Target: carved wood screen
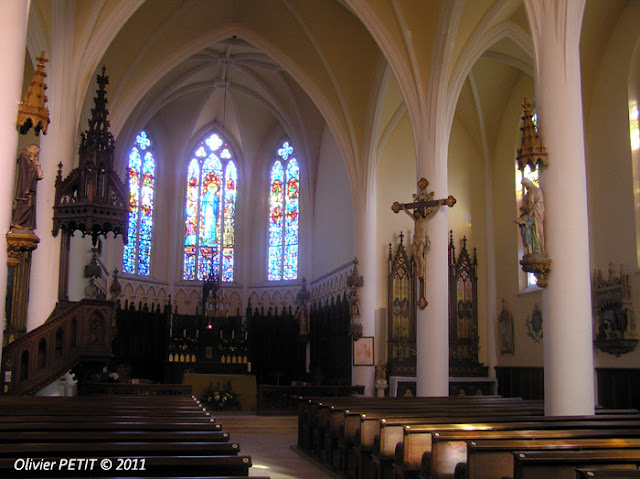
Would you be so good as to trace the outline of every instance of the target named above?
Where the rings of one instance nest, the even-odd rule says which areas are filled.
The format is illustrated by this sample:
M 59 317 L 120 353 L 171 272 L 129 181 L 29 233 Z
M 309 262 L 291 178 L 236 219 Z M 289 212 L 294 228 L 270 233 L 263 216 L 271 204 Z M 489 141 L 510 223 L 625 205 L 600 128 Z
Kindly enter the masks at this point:
M 416 291 L 415 268 L 413 260 L 409 259 L 403 243 L 403 235 L 400 233 L 400 242 L 393 256 L 391 243 L 389 247 L 388 266 L 388 350 L 387 355 L 388 359 L 387 372 L 388 376 L 408 376 L 412 377 L 416 375 Z
M 461 250 L 456 259 L 453 234 L 451 230 L 449 245 L 449 348 L 450 377 L 487 376 L 487 368 L 478 361 L 479 340 L 478 333 L 477 278 L 477 259 L 475 249 L 472 260 L 467 249 L 467 239 L 463 237 Z
M 349 334 L 349 329 L 351 318 L 349 301 L 345 292 L 322 302 L 312 304 L 310 311 L 310 368 L 314 385 L 327 385 L 338 386 L 351 385 L 352 343 L 352 338 Z

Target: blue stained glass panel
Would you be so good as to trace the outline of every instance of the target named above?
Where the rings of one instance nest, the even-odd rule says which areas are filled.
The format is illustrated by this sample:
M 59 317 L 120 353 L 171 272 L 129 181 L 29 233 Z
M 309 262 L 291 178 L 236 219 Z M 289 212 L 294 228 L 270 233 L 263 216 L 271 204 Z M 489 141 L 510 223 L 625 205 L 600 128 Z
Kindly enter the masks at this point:
M 200 165 L 196 159 L 192 159 L 189 165 L 187 181 L 187 197 L 186 202 L 185 237 L 184 242 L 185 246 L 195 246 L 197 243 L 197 211 L 199 194 L 200 174 Z
M 141 275 L 148 275 L 150 270 L 151 239 L 153 219 L 153 200 L 155 181 L 155 162 L 151 152 L 147 152 L 144 157 L 142 168 L 142 183 L 140 191 L 140 217 L 139 240 L 138 267 L 137 273 Z
M 294 158 L 288 162 L 287 169 L 286 213 L 286 218 L 284 234 L 285 235 L 284 270 L 283 277 L 288 280 L 297 278 L 298 236 L 299 210 L 299 168 L 296 159 Z
M 202 140 L 194 150 L 194 155 L 189 166 L 186 207 L 185 262 L 183 273 L 183 279 L 204 280 L 213 271 L 220 275 L 222 281 L 233 281 L 235 234 L 235 216 L 237 196 L 237 172 L 232 152 L 225 140 L 218 133 L 212 133 Z M 191 246 L 195 247 L 188 253 L 194 257 L 187 256 L 187 248 Z
M 293 157 L 294 149 L 288 142 L 284 142 L 276 152 L 279 159 L 275 161 L 271 171 L 270 208 L 268 225 L 268 253 L 267 276 L 268 280 L 290 280 L 297 279 L 298 275 L 299 216 L 299 188 L 300 172 L 297 160 Z
M 284 222 L 284 193 L 283 189 L 284 181 L 284 169 L 281 161 L 276 161 L 271 169 L 270 198 L 270 208 L 268 236 L 268 280 L 280 280 L 282 276 L 282 230 Z
M 222 275 L 221 279 L 226 282 L 233 281 L 233 277 L 234 273 L 233 271 L 234 261 L 234 253 L 233 248 L 223 248 L 223 252 L 222 261 L 223 259 L 222 268 Z
M 127 243 L 124 248 L 123 255 L 123 271 L 131 274 L 146 275 L 150 274 L 150 265 L 153 217 L 153 207 L 155 172 L 155 161 L 151 151 L 146 151 L 142 160 L 141 153 L 150 148 L 151 142 L 146 133 L 142 130 L 136 137 L 136 145 L 130 150 L 128 175 L 129 183 L 129 207 Z
M 199 235 L 200 245 L 213 246 L 219 242 L 221 198 L 222 194 L 221 188 L 222 186 L 222 166 L 217 156 L 211 155 L 205 162 L 202 169 L 203 178 L 200 196 L 200 214 Z
M 195 246 L 185 246 L 184 255 L 183 278 L 187 280 L 192 280 L 196 279 L 196 261 Z

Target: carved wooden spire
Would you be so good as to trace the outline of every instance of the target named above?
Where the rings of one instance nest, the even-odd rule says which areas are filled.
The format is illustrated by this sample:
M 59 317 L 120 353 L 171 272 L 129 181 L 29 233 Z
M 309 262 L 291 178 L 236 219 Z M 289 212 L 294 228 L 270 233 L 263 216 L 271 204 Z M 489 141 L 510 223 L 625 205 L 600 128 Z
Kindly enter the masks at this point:
M 37 136 L 41 132 L 46 135 L 49 122 L 49 113 L 48 109 L 45 105 L 47 98 L 45 94 L 47 87 L 45 83 L 46 74 L 44 71 L 44 64 L 49 61 L 46 57 L 43 50 L 39 57 L 35 57 L 38 62 L 36 71 L 32 80 L 18 109 L 17 125 L 21 134 L 26 134 L 32 126 Z
M 523 108 L 524 110 L 522 118 L 524 124 L 521 128 L 522 133 L 521 144 L 517 151 L 517 160 L 519 169 L 524 170 L 525 165 L 529 164 L 532 170 L 539 164 L 546 167 L 548 164 L 547 155 L 548 157 L 546 146 L 544 146 L 535 126 L 532 118 L 533 116 L 530 110 L 531 106 L 528 102 L 526 98 L 524 98 Z
M 115 145 L 114 137 L 109 130 L 107 103 L 105 87 L 109 82 L 103 66 L 102 73 L 97 76 L 98 90 L 89 124 L 89 129 L 83 132 L 79 152 L 79 165 L 63 181 L 60 164 L 56 184 L 56 194 L 54 208 L 54 237 L 60 228 L 72 235 L 78 230 L 84 235 L 91 235 L 95 246 L 99 235 L 106 236 L 111 231 L 116 237 L 121 233 L 126 244 L 127 240 L 128 212 L 128 186 L 113 170 Z

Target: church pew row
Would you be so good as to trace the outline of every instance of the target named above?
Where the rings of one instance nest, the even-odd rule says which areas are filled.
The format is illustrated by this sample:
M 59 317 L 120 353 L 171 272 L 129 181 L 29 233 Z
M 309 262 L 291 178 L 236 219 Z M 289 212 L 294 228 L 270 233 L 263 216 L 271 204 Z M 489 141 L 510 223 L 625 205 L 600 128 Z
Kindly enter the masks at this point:
M 640 479 L 640 469 L 626 469 L 608 468 L 604 469 L 584 468 L 578 468 L 576 471 L 576 479 Z
M 356 468 L 364 471 L 371 468 L 371 455 L 374 450 L 375 436 L 384 437 L 385 444 L 392 443 L 388 449 L 391 459 L 395 452 L 395 444 L 403 438 L 403 425 L 408 424 L 423 424 L 427 421 L 444 423 L 449 422 L 455 417 L 458 422 L 469 422 L 473 420 L 496 421 L 506 421 L 513 422 L 523 417 L 534 419 L 542 416 L 544 411 L 542 405 L 529 405 L 523 402 L 521 405 L 515 404 L 484 406 L 469 405 L 461 408 L 451 408 L 443 405 L 437 408 L 412 410 L 408 411 L 376 412 L 359 415 L 359 427 L 346 421 L 344 433 L 336 440 L 338 463 L 342 463 L 347 468 L 352 461 Z M 381 429 L 383 423 L 387 425 L 386 434 L 382 436 Z M 390 435 L 395 431 L 396 435 L 395 440 Z M 395 420 L 396 427 L 392 426 Z
M 540 439 L 507 439 L 489 440 L 485 439 L 466 442 L 466 457 L 461 457 L 462 461 L 457 463 L 454 470 L 455 479 L 484 479 L 510 477 L 514 475 L 515 461 L 512 451 L 553 450 L 580 450 L 620 448 L 625 449 L 640 449 L 640 438 L 627 438 L 623 437 L 607 438 L 587 438 Z M 431 469 L 431 475 L 438 475 L 437 467 Z M 429 461 L 424 458 L 422 468 Z M 421 471 L 421 476 L 426 476 L 425 471 Z M 432 456 L 431 462 L 438 460 Z M 455 447 L 454 443 L 449 447 Z
M 132 471 L 137 476 L 142 477 L 157 476 L 161 475 L 171 477 L 190 478 L 196 476 L 208 476 L 212 475 L 242 477 L 248 477 L 250 468 L 252 464 L 250 456 L 242 455 L 207 455 L 195 456 L 176 455 L 112 456 L 102 455 L 99 460 L 109 459 L 113 467 L 104 470 L 98 463 L 90 471 L 92 477 L 115 477 L 124 471 L 113 470 L 120 464 L 139 464 L 138 470 Z M 54 465 L 51 470 L 46 471 L 46 477 L 55 478 L 71 478 L 75 475 L 64 468 L 59 467 L 60 456 L 42 456 L 38 459 L 44 463 L 48 461 Z M 15 458 L 0 458 L 0 477 L 16 477 Z M 44 475 L 41 470 L 21 470 L 17 472 L 20 478 L 30 478 Z M 142 464 L 144 464 L 144 470 L 140 470 Z M 64 458 L 70 457 L 67 453 Z
M 45 456 L 68 457 L 69 451 L 73 451 L 74 457 L 124 456 L 167 455 L 181 455 L 185 456 L 204 455 L 237 455 L 240 450 L 239 444 L 228 442 L 187 442 L 183 441 L 161 442 L 148 442 L 144 441 L 132 442 L 127 441 L 123 442 L 60 442 L 44 443 L 40 442 L 28 443 L 17 443 L 3 444 L 0 450 L 0 458 L 36 458 Z
M 616 430 L 608 423 L 599 424 L 595 421 L 568 421 L 548 424 L 534 424 L 529 427 L 523 424 L 478 424 L 479 429 L 473 430 L 471 425 L 465 429 L 447 429 L 442 425 L 433 426 L 430 432 L 423 431 L 417 434 L 405 435 L 405 442 L 397 444 L 395 461 L 393 465 L 393 479 L 417 478 L 421 470 L 424 477 L 454 477 L 455 469 L 467 461 L 467 444 L 472 441 L 489 440 L 549 440 L 591 438 L 635 439 L 640 438 L 640 430 L 637 425 L 625 427 L 625 423 L 621 422 Z M 414 441 L 407 441 L 407 437 L 413 437 Z M 504 476 L 513 477 L 509 473 Z
M 305 433 L 299 437 L 298 447 L 303 450 L 308 450 L 311 445 L 311 431 L 317 422 L 327 422 L 327 416 L 331 414 L 331 410 L 342 411 L 356 407 L 368 410 L 375 407 L 405 407 L 425 401 L 430 403 L 439 402 L 462 402 L 474 401 L 478 403 L 487 402 L 497 399 L 506 402 L 521 402 L 521 398 L 503 398 L 496 396 L 458 397 L 451 397 L 445 396 L 424 398 L 386 397 L 382 398 L 376 397 L 351 396 L 347 397 L 299 397 L 298 406 L 298 419 L 299 431 Z
M 0 432 L 39 431 L 86 431 L 90 432 L 95 431 L 201 431 L 222 430 L 222 425 L 218 423 L 204 422 L 206 423 L 192 422 L 185 420 L 156 422 L 158 421 L 123 421 L 116 417 L 112 416 L 101 421 L 95 419 L 91 422 L 22 422 L 6 423 L 0 424 Z
M 478 397 L 431 397 L 429 398 L 314 398 L 301 401 L 299 409 L 299 448 L 343 472 L 347 472 L 347 477 L 358 477 L 358 464 L 354 461 L 353 446 L 361 430 L 361 421 L 367 420 L 364 429 L 379 427 L 380 418 L 418 416 L 425 420 L 430 417 L 448 417 L 452 415 L 468 415 L 475 411 L 480 415 L 511 414 L 543 414 L 543 405 L 541 401 L 525 401 L 520 398 Z M 373 446 L 374 433 L 362 436 L 361 445 L 370 451 Z
M 371 456 L 373 471 L 370 477 L 379 478 L 390 478 L 393 464 L 395 459 L 397 443 L 402 443 L 405 433 L 405 426 L 409 428 L 413 427 L 415 431 L 422 426 L 427 426 L 424 421 L 419 418 L 392 418 L 380 420 L 380 433 L 376 436 Z M 489 423 L 519 423 L 511 427 L 527 429 L 538 427 L 544 427 L 547 423 L 549 428 L 553 428 L 555 422 L 560 427 L 568 421 L 597 421 L 599 425 L 608 422 L 613 429 L 620 421 L 625 422 L 631 419 L 640 420 L 640 415 L 632 416 L 626 415 L 605 414 L 594 416 L 528 416 L 506 415 L 491 417 L 482 417 L 456 418 L 457 423 L 463 423 L 456 428 L 467 428 L 472 427 L 474 423 L 482 422 L 481 426 L 490 427 Z M 435 431 L 439 431 L 438 426 L 443 429 L 454 427 L 446 424 L 446 419 L 435 418 L 429 422 Z
M 124 398 L 110 396 L 106 398 L 28 398 L 23 403 L 13 398 L 0 398 L 0 408 L 6 413 L 20 409 L 23 421 L 10 421 L 7 416 L 0 416 L 0 476 L 1 477 L 16 476 L 15 462 L 31 460 L 31 465 L 46 460 L 59 462 L 66 458 L 110 458 L 114 465 L 126 463 L 137 465 L 144 461 L 144 469 L 129 470 L 139 477 L 165 476 L 170 477 L 230 477 L 247 476 L 251 463 L 251 457 L 239 454 L 240 446 L 229 441 L 229 434 L 192 398 L 188 401 L 160 400 L 128 397 Z M 127 470 L 104 470 L 96 465 L 89 470 L 92 477 L 115 477 Z M 81 470 L 72 474 L 65 468 L 46 471 L 48 477 L 71 477 L 87 474 Z M 20 477 L 36 477 L 44 471 L 32 468 L 19 470 Z M 88 413 L 99 409 L 99 413 L 92 415 Z
M 352 427 L 358 429 L 360 424 L 359 415 L 363 413 L 372 413 L 378 411 L 401 411 L 418 410 L 423 407 L 433 405 L 447 405 L 452 408 L 465 407 L 469 404 L 493 408 L 496 402 L 506 405 L 511 404 L 522 404 L 523 400 L 519 398 L 477 397 L 439 397 L 417 398 L 374 398 L 349 397 L 345 398 L 305 398 L 300 401 L 298 418 L 299 428 L 299 434 L 298 447 L 304 451 L 309 451 L 319 457 L 320 451 L 323 447 L 322 441 L 326 431 L 330 430 L 335 434 L 344 427 L 349 436 Z M 344 424 L 350 414 L 353 424 Z M 542 402 L 537 402 L 542 409 Z
M 518 398 L 505 400 L 501 398 L 422 398 L 411 401 L 389 401 L 385 405 L 360 407 L 354 405 L 349 409 L 333 408 L 329 424 L 318 423 L 314 432 L 314 439 L 311 453 L 331 466 L 341 471 L 347 470 L 350 477 L 357 477 L 358 461 L 358 450 L 366 451 L 365 460 L 372 449 L 375 433 L 379 431 L 380 421 L 385 418 L 402 417 L 419 417 L 423 419 L 435 417 L 449 417 L 453 415 L 468 415 L 474 413 L 480 415 L 509 414 L 543 414 L 543 405 L 539 402 L 526 402 Z M 324 434 L 324 449 L 318 437 Z M 350 472 L 354 468 L 356 472 Z
M 190 442 L 228 442 L 230 438 L 229 433 L 220 430 L 200 431 L 147 431 L 143 430 L 129 431 L 120 430 L 104 431 L 93 431 L 89 434 L 85 431 L 61 431 L 51 430 L 44 431 L 0 432 L 0 445 L 15 443 L 61 443 L 82 441 L 86 443 L 131 442 L 173 442 L 177 441 Z
M 514 451 L 515 465 L 513 479 L 561 479 L 575 479 L 577 468 L 591 467 L 599 469 L 622 469 L 637 470 L 640 459 L 640 449 L 607 449 L 603 450 L 547 451 Z
M 95 422 L 99 417 L 99 415 L 90 415 L 86 414 L 80 415 L 50 415 L 42 413 L 42 415 L 36 414 L 26 414 L 7 416 L 0 416 L 0 430 L 3 424 L 22 422 L 27 418 L 31 421 L 36 422 L 62 423 L 85 422 Z M 118 414 L 118 421 L 123 422 L 138 422 L 142 421 L 149 422 L 164 422 L 168 421 L 183 422 L 187 420 L 191 423 L 215 423 L 215 419 L 209 415 L 197 416 L 170 415 L 158 416 L 150 416 L 139 413 L 132 414 L 128 413 L 126 414 Z

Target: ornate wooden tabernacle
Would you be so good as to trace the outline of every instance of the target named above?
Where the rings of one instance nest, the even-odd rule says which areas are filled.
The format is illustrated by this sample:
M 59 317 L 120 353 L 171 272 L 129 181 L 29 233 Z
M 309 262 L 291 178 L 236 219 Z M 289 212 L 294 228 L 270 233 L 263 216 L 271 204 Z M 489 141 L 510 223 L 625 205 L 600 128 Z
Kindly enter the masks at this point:
M 387 376 L 416 376 L 416 371 L 416 285 L 415 264 L 413 259 L 409 260 L 403 241 L 404 236 L 401 232 L 395 254 L 392 256 L 392 246 L 389 244 L 388 269 L 388 367 Z
M 478 331 L 477 283 L 477 258 L 475 248 L 472 260 L 467 249 L 467 239 L 463 236 L 461 252 L 456 259 L 452 230 L 450 231 L 449 252 L 449 349 L 450 377 L 487 376 L 488 369 L 478 361 L 479 342 Z
M 460 253 L 456 256 L 452 232 L 450 232 L 449 251 L 449 330 L 450 395 L 455 395 L 463 393 L 468 394 L 492 394 L 493 382 L 481 379 L 487 377 L 488 368 L 478 361 L 479 340 L 478 333 L 477 279 L 477 260 L 475 249 L 472 259 L 467 249 L 467 239 L 463 238 Z M 415 299 L 416 283 L 415 262 L 409 258 L 403 243 L 402 232 L 394 255 L 390 243 L 388 261 L 389 266 L 388 281 L 388 328 L 387 363 L 388 375 L 398 381 L 398 395 L 404 381 L 415 381 L 416 371 L 416 303 Z M 466 379 L 471 377 L 479 379 L 474 381 Z

